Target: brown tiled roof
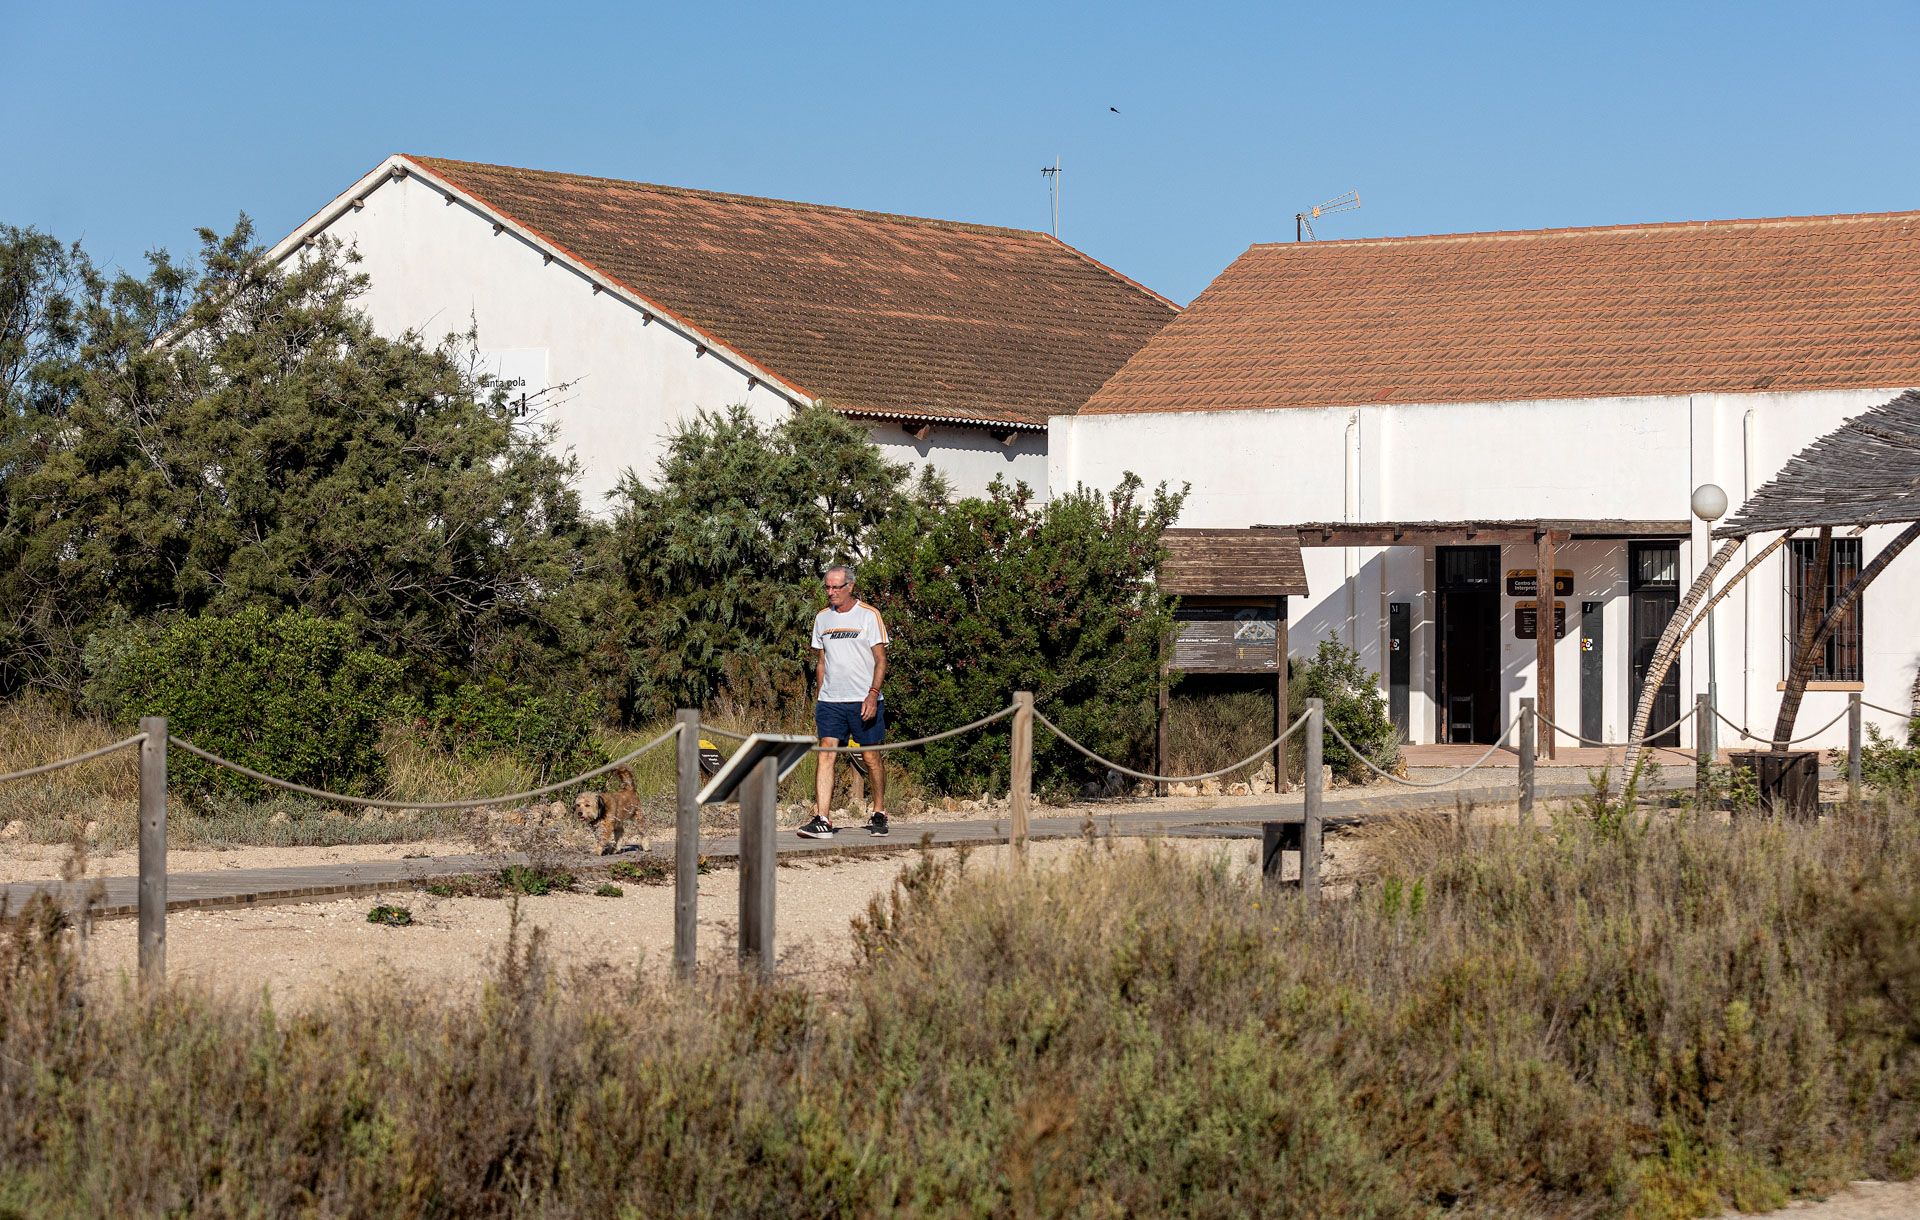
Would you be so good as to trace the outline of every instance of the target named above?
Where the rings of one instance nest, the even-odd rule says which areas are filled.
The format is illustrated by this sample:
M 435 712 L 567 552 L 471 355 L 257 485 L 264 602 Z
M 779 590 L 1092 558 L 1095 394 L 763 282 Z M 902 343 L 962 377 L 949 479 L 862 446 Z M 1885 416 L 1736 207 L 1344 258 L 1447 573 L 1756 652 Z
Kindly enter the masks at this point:
M 563 249 L 573 257 L 802 391 L 846 411 L 1028 424 L 1073 411 L 1178 311 L 1170 302 L 1046 234 L 427 157 L 408 160 Z
M 1082 413 L 1215 410 L 1908 386 L 1920 382 L 1920 212 L 1263 245 L 1253 246 L 1098 392 Z

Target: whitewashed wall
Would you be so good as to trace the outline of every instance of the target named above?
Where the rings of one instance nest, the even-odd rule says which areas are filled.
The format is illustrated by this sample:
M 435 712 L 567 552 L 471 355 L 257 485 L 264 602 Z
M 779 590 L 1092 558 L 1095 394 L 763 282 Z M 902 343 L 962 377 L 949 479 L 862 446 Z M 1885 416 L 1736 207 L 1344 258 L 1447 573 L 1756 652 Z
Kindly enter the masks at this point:
M 557 424 L 559 445 L 571 450 L 581 465 L 581 498 L 590 511 L 606 512 L 606 498 L 628 468 L 651 479 L 667 435 L 694 412 L 745 404 L 762 423 L 778 422 L 793 408 L 783 393 L 716 351 L 700 354 L 697 341 L 658 318 L 649 324 L 641 309 L 602 290 L 559 258 L 548 262 L 540 249 L 508 228 L 496 233 L 491 217 L 458 199 L 448 204 L 440 188 L 412 174 L 380 181 L 358 210 L 345 210 L 321 234 L 357 250 L 372 286 L 359 304 L 382 332 L 416 331 L 431 341 L 476 326 L 483 359 L 515 373 L 544 367 L 546 395 L 546 417 Z M 995 473 L 1024 479 L 1044 491 L 1045 434 L 1025 434 L 1011 451 L 980 430 L 939 428 L 918 447 L 896 425 L 874 426 L 874 436 L 893 459 L 936 464 L 963 495 L 982 491 Z
M 1510 520 L 1552 518 L 1688 519 L 1692 488 L 1717 481 L 1737 506 L 1810 441 L 1900 391 L 1859 391 L 1069 417 L 1053 421 L 1049 447 L 1049 484 L 1110 486 L 1129 470 L 1150 481 L 1192 484 L 1181 525 L 1227 527 L 1323 521 Z M 1305 553 L 1311 595 L 1292 606 L 1294 652 L 1309 654 L 1320 639 L 1335 635 L 1356 647 L 1369 668 L 1382 673 L 1388 601 L 1408 601 L 1413 609 L 1411 721 L 1415 741 L 1435 740 L 1432 554 L 1416 548 L 1308 548 Z M 1771 731 L 1783 675 L 1784 559 L 1777 551 L 1716 612 L 1719 686 L 1724 713 L 1763 734 Z M 1556 646 L 1556 722 L 1579 726 L 1578 602 L 1604 600 L 1607 678 L 1603 703 L 1606 736 L 1620 740 L 1631 726 L 1625 542 L 1563 544 L 1557 564 L 1577 570 L 1567 637 Z M 1865 698 L 1894 708 L 1907 707 L 1920 641 L 1904 610 L 1920 592 L 1920 556 L 1902 556 L 1866 595 Z M 1509 720 L 1533 688 L 1534 644 L 1511 638 L 1512 599 L 1502 597 L 1503 687 Z M 1814 729 L 1846 705 L 1842 691 L 1813 691 L 1802 706 L 1800 732 Z M 1682 660 L 1683 707 L 1707 682 L 1704 629 Z M 1704 564 L 1706 528 L 1681 547 L 1683 590 Z M 1502 568 L 1533 568 L 1532 547 L 1507 547 Z M 1864 537 L 1867 559 L 1898 530 L 1875 528 Z M 1844 745 L 1844 722 L 1820 736 L 1817 745 Z M 1893 729 L 1898 720 L 1869 712 L 1869 720 Z

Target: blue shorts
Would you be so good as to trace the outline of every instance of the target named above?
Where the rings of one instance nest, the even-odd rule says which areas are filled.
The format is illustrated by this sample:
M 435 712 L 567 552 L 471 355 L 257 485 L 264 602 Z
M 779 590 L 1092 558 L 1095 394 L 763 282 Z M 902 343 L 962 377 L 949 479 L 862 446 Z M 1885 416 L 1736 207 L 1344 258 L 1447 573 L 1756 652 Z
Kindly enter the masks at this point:
M 833 738 L 843 744 L 878 745 L 883 741 L 885 729 L 885 705 L 882 699 L 876 702 L 875 717 L 870 721 L 861 720 L 861 702 L 835 702 L 817 701 L 815 707 L 817 738 Z

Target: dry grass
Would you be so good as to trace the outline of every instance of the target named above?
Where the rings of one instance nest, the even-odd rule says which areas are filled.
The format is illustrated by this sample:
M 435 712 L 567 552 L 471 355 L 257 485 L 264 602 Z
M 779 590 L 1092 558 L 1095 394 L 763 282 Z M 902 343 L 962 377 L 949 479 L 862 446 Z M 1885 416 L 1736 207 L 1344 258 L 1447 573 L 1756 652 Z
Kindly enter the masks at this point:
M 1759 1208 L 1856 1177 L 1913 1174 L 1920 1137 L 1920 817 L 1906 810 L 1809 827 L 1756 822 L 1563 823 L 1540 831 L 1415 818 L 1371 844 L 1375 867 L 1347 897 L 1315 910 L 1169 852 L 1112 853 L 1092 844 L 1061 870 L 972 873 L 961 855 L 926 856 L 855 927 L 856 963 L 807 987 L 721 979 L 692 990 L 554 976 L 536 937 L 512 936 L 477 1000 L 425 994 L 402 979 L 379 980 L 294 1018 L 176 988 L 151 1002 L 84 995 L 72 940 L 42 910 L 14 918 L 0 939 L 0 1214 L 757 1215 L 927 1214 L 1384 1216 L 1461 1215 L 1710 1215 L 1730 1204 Z

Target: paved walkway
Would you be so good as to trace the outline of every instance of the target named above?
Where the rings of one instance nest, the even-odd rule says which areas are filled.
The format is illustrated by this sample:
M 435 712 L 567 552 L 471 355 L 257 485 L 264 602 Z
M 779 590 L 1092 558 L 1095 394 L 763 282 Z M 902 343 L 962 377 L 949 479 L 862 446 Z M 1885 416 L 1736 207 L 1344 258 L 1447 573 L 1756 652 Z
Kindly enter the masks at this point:
M 264 869 L 171 874 L 168 878 L 168 910 L 247 906 L 307 901 L 421 886 L 465 874 L 495 871 L 508 864 L 528 862 L 521 854 L 473 854 Z M 1255 805 L 1193 810 L 1080 811 L 1068 816 L 1038 816 L 1029 823 L 1033 840 L 1096 836 L 1134 836 L 1161 833 L 1186 837 L 1257 838 L 1262 821 L 1300 821 L 1303 797 L 1298 791 Z M 828 840 L 803 839 L 786 829 L 776 836 L 780 855 L 829 854 L 934 846 L 984 845 L 1008 842 L 1010 830 L 1007 819 L 916 823 L 896 821 L 891 837 L 874 838 L 854 827 Z M 1435 790 L 1383 785 L 1327 792 L 1325 810 L 1332 825 L 1351 824 L 1369 816 L 1451 805 L 1460 797 L 1487 803 L 1515 800 L 1514 776 L 1509 772 L 1481 781 L 1482 771 L 1465 782 Z M 75 907 L 90 893 L 98 893 L 97 918 L 121 918 L 138 914 L 138 881 L 136 876 L 118 876 L 72 884 L 55 881 L 0 885 L 0 902 L 15 910 L 33 894 L 47 890 Z M 1583 772 L 1542 768 L 1537 793 L 1542 800 L 1581 796 L 1591 791 Z M 736 859 L 739 846 L 734 835 L 702 839 L 701 853 L 716 863 Z M 620 858 L 585 854 L 562 858 L 561 865 L 585 875 L 610 866 Z M 1692 782 L 1690 776 L 1668 776 L 1668 787 Z

